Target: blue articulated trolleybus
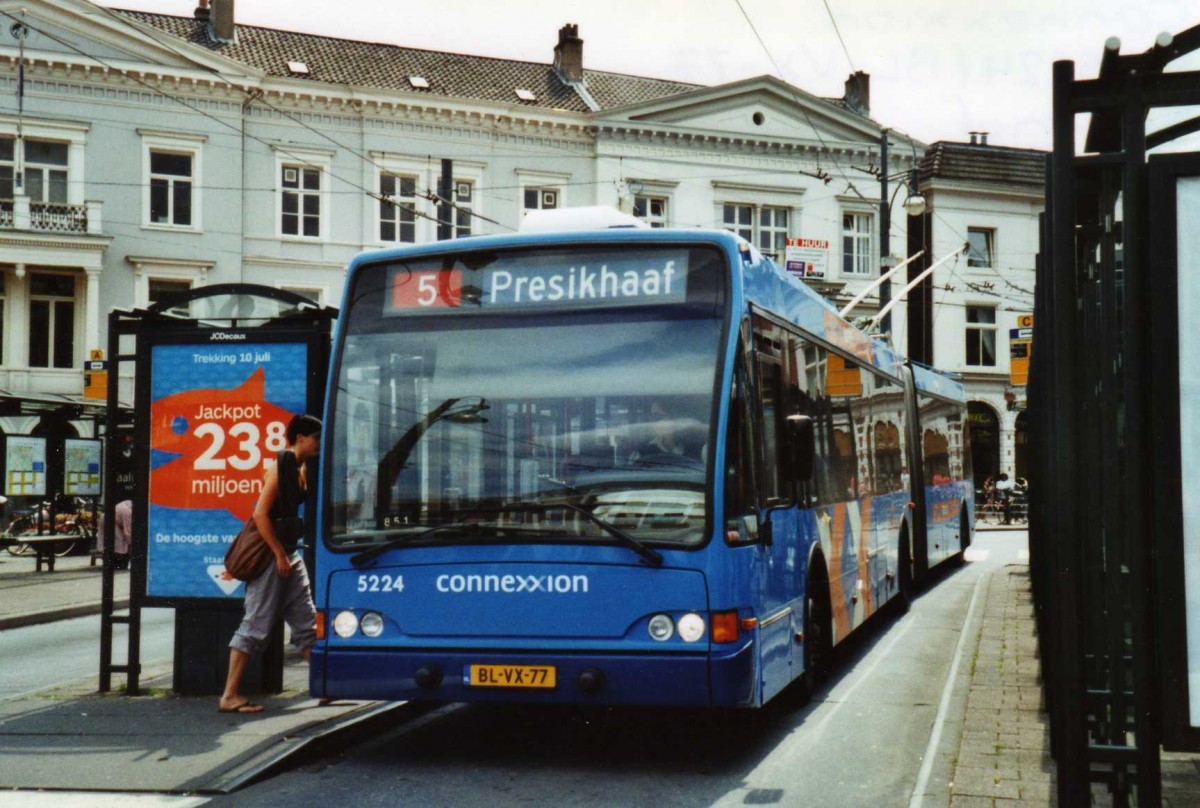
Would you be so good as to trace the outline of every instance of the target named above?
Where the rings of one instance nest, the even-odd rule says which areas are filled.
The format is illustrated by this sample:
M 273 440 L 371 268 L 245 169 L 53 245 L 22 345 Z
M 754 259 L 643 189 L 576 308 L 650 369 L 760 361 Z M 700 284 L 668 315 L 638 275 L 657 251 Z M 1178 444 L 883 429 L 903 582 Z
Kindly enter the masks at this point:
M 962 556 L 974 521 L 962 386 L 932 371 L 910 367 L 888 347 L 851 326 L 823 299 L 730 232 L 623 229 L 481 237 L 362 254 L 350 266 L 331 371 L 325 426 L 315 587 L 322 632 L 311 662 L 312 694 L 332 698 L 759 707 L 797 679 L 804 686 L 823 671 L 831 648 L 890 600 L 907 605 L 915 581 L 937 562 Z

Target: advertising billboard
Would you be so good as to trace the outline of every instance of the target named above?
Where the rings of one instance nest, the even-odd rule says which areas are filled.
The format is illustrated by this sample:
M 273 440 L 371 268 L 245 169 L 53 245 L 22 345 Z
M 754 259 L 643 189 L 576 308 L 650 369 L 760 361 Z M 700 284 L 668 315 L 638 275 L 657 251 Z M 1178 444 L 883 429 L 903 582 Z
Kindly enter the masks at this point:
M 227 340 L 199 344 L 157 344 L 150 347 L 149 461 L 147 535 L 147 599 L 240 598 L 245 586 L 225 573 L 223 558 L 231 541 L 252 514 L 262 486 L 265 470 L 286 446 L 285 430 L 292 416 L 307 411 L 310 345 L 306 342 L 271 341 L 248 335 L 235 335 Z

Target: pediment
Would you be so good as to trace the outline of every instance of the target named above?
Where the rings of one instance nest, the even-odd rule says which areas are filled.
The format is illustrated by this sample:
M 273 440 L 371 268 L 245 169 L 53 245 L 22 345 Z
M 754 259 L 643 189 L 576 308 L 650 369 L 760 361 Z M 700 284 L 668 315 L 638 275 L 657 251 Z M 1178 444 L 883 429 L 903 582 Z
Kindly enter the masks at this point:
M 595 117 L 607 123 L 661 125 L 674 131 L 689 130 L 738 138 L 772 139 L 848 143 L 878 144 L 880 125 L 868 118 L 853 113 L 834 102 L 820 98 L 770 76 L 763 76 L 732 83 L 704 88 L 654 101 L 608 110 Z
M 19 51 L 21 42 L 14 34 L 14 24 L 19 21 L 25 23 L 24 52 L 27 60 L 63 61 L 85 63 L 99 62 L 121 68 L 133 65 L 156 65 L 166 69 L 217 71 L 228 74 L 246 75 L 247 67 L 197 46 L 153 32 L 100 6 L 81 0 L 30 0 L 22 5 L 20 12 L 9 12 L 0 31 L 0 53 L 12 57 Z

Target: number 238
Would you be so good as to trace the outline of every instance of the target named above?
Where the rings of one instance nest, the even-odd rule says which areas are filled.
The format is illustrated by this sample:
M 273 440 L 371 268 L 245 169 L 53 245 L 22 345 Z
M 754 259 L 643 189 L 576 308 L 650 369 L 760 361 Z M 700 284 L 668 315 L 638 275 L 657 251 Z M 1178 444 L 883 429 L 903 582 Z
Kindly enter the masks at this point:
M 360 575 L 357 580 L 357 592 L 402 592 L 404 588 L 403 576 L 377 575 Z

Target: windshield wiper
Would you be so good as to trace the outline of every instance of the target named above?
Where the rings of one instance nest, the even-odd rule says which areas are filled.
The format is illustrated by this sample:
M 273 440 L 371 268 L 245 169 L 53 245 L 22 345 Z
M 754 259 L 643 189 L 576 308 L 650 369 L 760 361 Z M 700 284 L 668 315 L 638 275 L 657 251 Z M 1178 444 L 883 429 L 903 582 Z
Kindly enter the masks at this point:
M 380 460 L 377 467 L 378 493 L 376 508 L 377 521 L 382 519 L 389 510 L 392 488 L 416 445 L 433 425 L 443 420 L 461 424 L 487 422 L 481 413 L 491 408 L 483 396 L 449 397 L 432 409 L 403 433 L 392 447 Z
M 351 562 L 355 567 L 361 568 L 380 555 L 394 548 L 416 542 L 435 533 L 450 531 L 461 531 L 461 538 L 481 538 L 486 530 L 488 536 L 515 535 L 523 534 L 541 536 L 545 535 L 546 531 L 523 525 L 503 525 L 477 521 L 456 521 L 432 526 L 413 532 L 403 532 L 350 558 Z M 391 535 L 397 531 L 389 531 L 384 535 Z
M 626 531 L 607 521 L 581 506 L 572 503 L 561 502 L 557 503 L 519 503 L 499 507 L 503 510 L 541 512 L 562 508 L 579 514 L 616 539 L 622 544 L 640 556 L 652 565 L 657 567 L 663 565 L 663 558 L 661 554 Z
M 462 529 L 472 526 L 472 523 L 460 522 L 450 522 L 429 527 L 414 533 L 406 533 L 396 536 L 351 557 L 350 562 L 357 568 L 361 568 L 385 552 L 441 531 L 448 530 Z

